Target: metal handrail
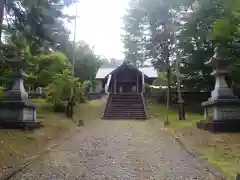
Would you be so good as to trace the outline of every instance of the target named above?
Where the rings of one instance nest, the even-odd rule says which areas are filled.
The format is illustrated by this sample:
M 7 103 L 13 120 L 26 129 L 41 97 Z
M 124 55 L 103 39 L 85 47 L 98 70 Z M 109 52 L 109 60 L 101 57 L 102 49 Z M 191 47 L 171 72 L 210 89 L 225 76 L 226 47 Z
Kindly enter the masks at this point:
M 105 85 L 105 90 L 106 96 L 105 96 L 107 100 L 106 101 L 105 110 L 104 108 L 103 116 L 103 118 L 105 114 L 106 114 L 108 106 L 109 101 L 111 97 L 111 94 L 107 91 L 109 91 L 109 88 L 111 80 L 112 75 L 110 74 L 109 74 L 107 82 Z
M 142 74 L 142 93 L 145 93 L 145 79 L 143 71 Z
M 110 73 L 108 77 L 107 84 L 105 86 L 105 93 L 107 93 L 109 89 L 110 84 L 112 75 Z
M 141 96 L 144 108 L 145 113 L 147 118 L 149 117 L 148 115 L 147 106 L 146 108 L 146 103 L 144 95 L 145 91 L 145 79 L 143 71 L 142 74 L 142 89 Z
M 142 100 L 145 113 L 147 118 L 149 118 L 148 111 L 147 110 L 146 103 L 143 91 L 141 94 L 141 96 Z
M 104 118 L 104 117 L 107 112 L 108 105 L 111 97 L 111 93 L 107 92 L 106 99 L 107 99 L 106 102 L 105 108 L 103 114 L 102 113 L 102 118 Z

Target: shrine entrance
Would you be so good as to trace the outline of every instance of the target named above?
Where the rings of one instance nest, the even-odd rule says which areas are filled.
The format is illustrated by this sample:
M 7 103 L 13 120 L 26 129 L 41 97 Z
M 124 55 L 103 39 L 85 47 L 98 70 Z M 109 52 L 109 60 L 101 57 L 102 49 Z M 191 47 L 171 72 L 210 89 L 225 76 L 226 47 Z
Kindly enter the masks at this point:
M 109 92 L 116 93 L 139 93 L 143 92 L 143 75 L 146 79 L 148 77 L 145 75 L 135 67 L 124 63 L 116 69 L 111 73 L 112 76 L 109 88 Z
M 148 118 L 147 110 L 146 108 L 145 93 L 144 84 L 151 83 L 152 79 L 147 76 L 144 71 L 137 68 L 129 64 L 124 63 L 110 73 L 105 76 L 105 91 L 108 97 L 103 117 L 103 119 L 139 119 L 144 120 Z
M 136 85 L 136 83 L 117 83 L 117 89 L 116 93 L 130 93 L 137 92 Z

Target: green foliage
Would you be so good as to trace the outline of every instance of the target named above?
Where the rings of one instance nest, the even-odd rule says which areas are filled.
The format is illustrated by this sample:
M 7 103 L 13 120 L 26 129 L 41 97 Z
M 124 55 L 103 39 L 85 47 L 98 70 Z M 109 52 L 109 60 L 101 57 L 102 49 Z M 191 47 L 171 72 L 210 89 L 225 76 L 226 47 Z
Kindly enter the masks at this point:
M 8 26 L 7 32 L 11 34 L 12 32 L 19 31 L 25 36 L 30 44 L 31 52 L 36 52 L 40 49 L 38 47 L 47 46 L 57 47 L 60 42 L 62 45 L 68 41 L 68 33 L 66 29 L 63 25 L 63 20 L 67 17 L 63 13 L 63 9 L 65 5 L 65 2 L 60 0 L 48 0 L 50 1 L 42 0 L 43 1 L 36 0 L 32 1 L 26 0 L 9 0 L 5 2 L 5 15 L 8 16 L 7 20 Z
M 213 56 L 213 46 L 217 44 L 220 48 L 220 52 L 223 58 L 225 57 L 232 58 L 233 62 L 230 67 L 231 77 L 227 78 L 233 87 L 238 87 L 240 71 L 239 67 L 240 61 L 240 1 L 236 0 L 203 0 L 199 1 L 185 0 L 176 1 L 140 0 L 136 1 L 131 1 L 130 7 L 124 16 L 125 32 L 123 39 L 125 47 L 126 60 L 135 65 L 137 60 L 141 60 L 141 56 L 145 60 L 152 60 L 154 66 L 160 71 L 166 71 L 167 76 L 166 78 L 168 86 L 173 82 L 171 74 L 175 67 L 173 65 L 176 58 L 181 58 L 181 72 L 184 78 L 182 83 L 189 89 L 209 91 L 212 87 L 214 78 L 210 76 L 212 69 L 204 64 Z M 165 80 L 161 80 L 161 83 L 166 83 Z M 177 56 L 179 53 L 180 57 Z
M 239 12 L 240 5 L 239 1 L 233 0 L 226 1 L 222 0 L 217 1 L 211 0 L 201 0 L 196 9 L 193 9 L 193 11 L 187 20 L 182 31 L 180 41 L 180 48 L 183 49 L 183 54 L 184 58 L 182 62 L 182 66 L 181 71 L 185 76 L 184 82 L 185 86 L 193 88 L 199 90 L 211 90 L 213 82 L 213 77 L 210 76 L 212 69 L 211 67 L 207 67 L 204 63 L 208 61 L 213 55 L 213 45 L 217 44 L 220 48 L 220 52 L 223 58 L 225 57 L 232 58 L 233 62 L 230 67 L 231 77 L 229 78 L 229 82 L 236 87 L 240 82 L 238 79 L 240 69 L 238 64 L 240 63 L 239 56 L 240 38 L 239 29 L 240 19 Z
M 53 52 L 51 53 L 33 57 L 33 63 L 35 64 L 34 69 L 34 71 L 32 71 L 30 82 L 35 80 L 34 84 L 34 87 L 39 87 L 37 86 L 45 87 L 51 83 L 52 82 L 55 75 L 61 73 L 68 68 L 68 60 L 66 56 L 63 53 L 59 52 Z
M 11 76 L 12 70 L 8 67 L 4 65 L 3 65 L 1 66 L 0 67 L 0 86 L 7 88 L 10 88 L 11 86 L 12 81 Z
M 0 87 L 0 100 L 3 95 L 4 89 L 3 87 L 2 87 Z
M 167 80 L 167 76 L 166 72 L 158 72 L 158 76 L 157 78 L 153 83 L 153 85 L 158 86 L 167 86 L 168 82 Z M 171 80 L 172 80 L 171 84 L 174 85 L 175 85 L 176 81 L 176 74 L 174 73 L 170 74 L 172 75 Z
M 93 51 L 91 47 L 85 42 L 84 41 L 80 41 L 76 43 L 75 52 L 75 61 L 74 68 L 75 76 L 80 78 L 82 80 L 80 81 L 89 80 L 95 77 L 96 74 L 99 67 L 100 67 L 101 61 L 100 57 L 96 56 Z M 73 47 L 72 43 L 70 43 L 65 53 L 71 63 L 73 59 Z
M 37 111 L 40 112 L 47 111 L 51 111 L 52 110 L 52 106 L 48 101 L 47 103 L 46 99 L 37 98 L 35 99 L 36 98 L 30 100 L 35 104 L 36 104 L 37 108 Z
M 146 24 L 144 11 L 140 9 L 138 1 L 131 1 L 130 3 L 130 7 L 127 11 L 123 19 L 124 21 L 124 28 L 125 32 L 123 36 L 123 40 L 125 51 L 125 61 L 135 66 L 143 66 L 145 60 L 144 56 L 146 36 L 145 38 L 144 33 L 146 31 L 146 27 L 144 25 Z
M 35 98 L 31 99 L 32 102 L 38 104 L 43 104 L 47 101 L 44 99 L 38 98 Z
M 231 25 L 231 22 L 227 19 L 220 19 L 216 20 L 216 21 L 213 26 L 213 30 L 211 34 L 212 35 L 211 40 L 216 41 L 221 41 L 226 39 L 226 37 L 230 37 L 232 34 L 235 28 L 235 27 Z
M 96 55 L 88 44 L 82 41 L 78 42 L 74 48 L 72 43 L 69 39 L 70 32 L 65 28 L 64 23 L 65 20 L 71 20 L 72 17 L 63 14 L 63 8 L 73 3 L 73 1 L 67 0 L 61 1 L 63 0 L 9 0 L 0 2 L 0 22 L 1 24 L 3 8 L 5 8 L 4 15 L 6 26 L 1 25 L 0 32 L 0 36 L 3 33 L 4 44 L 0 44 L 0 64 L 0 86 L 7 88 L 11 87 L 12 79 L 11 74 L 14 69 L 10 67 L 16 67 L 15 59 L 18 63 L 21 58 L 17 56 L 12 59 L 13 53 L 9 52 L 9 48 L 5 48 L 11 46 L 16 47 L 17 52 L 23 52 L 21 68 L 28 74 L 28 78 L 25 81 L 25 88 L 29 87 L 34 88 L 41 87 L 45 88 L 48 99 L 55 107 L 62 106 L 61 103 L 69 98 L 71 90 L 72 89 L 76 100 L 80 102 L 84 102 L 84 87 L 90 84 L 86 80 L 92 80 L 101 64 L 101 58 Z M 75 57 L 74 69 L 75 75 L 80 78 L 73 78 L 70 72 L 71 70 L 71 63 L 73 59 L 73 54 Z M 39 100 L 32 100 L 41 106 L 47 102 L 39 102 Z M 12 58 L 10 62 L 4 61 L 5 57 Z M 74 49 L 76 50 L 74 54 Z
M 71 76 L 69 71 L 68 70 L 64 70 L 61 74 L 57 74 L 54 78 L 53 82 L 45 89 L 45 92 L 47 96 L 49 101 L 54 105 L 58 105 L 59 104 L 63 101 L 65 101 L 70 97 L 71 89 L 73 89 L 73 95 L 75 98 L 75 100 L 79 102 L 85 98 L 83 98 L 84 94 L 84 84 L 80 82 L 78 78 L 75 78 Z
M 120 64 L 121 66 L 122 61 L 117 59 L 111 58 L 110 60 L 106 59 L 100 59 L 100 61 L 101 67 L 108 68 L 115 68 L 119 66 Z
M 151 59 L 155 66 L 159 70 L 165 70 L 170 68 L 170 62 L 169 58 L 174 55 L 175 46 L 174 46 L 176 38 L 176 33 L 180 29 L 181 25 L 180 21 L 182 20 L 181 16 L 183 15 L 182 9 L 183 5 L 189 4 L 190 0 L 184 0 L 176 1 L 172 0 L 168 1 L 150 0 L 131 0 L 130 3 L 130 7 L 127 11 L 124 17 L 124 27 L 125 33 L 123 36 L 123 40 L 125 48 L 125 61 L 130 61 L 133 65 L 142 66 L 147 59 Z
M 148 0 L 132 0 L 130 3 L 130 8 L 127 12 L 124 18 L 125 32 L 124 38 L 125 52 L 125 61 L 130 61 L 131 64 L 138 66 L 142 66 L 146 60 L 151 60 L 153 65 L 157 70 L 166 72 L 168 91 L 168 102 L 171 102 L 171 87 L 172 79 L 171 81 L 172 73 L 171 60 L 175 57 L 178 50 L 177 48 L 177 36 L 182 26 L 181 22 L 182 22 L 183 13 L 182 10 L 185 4 L 189 4 L 189 1 L 182 0 L 178 1 L 170 0 L 171 1 Z

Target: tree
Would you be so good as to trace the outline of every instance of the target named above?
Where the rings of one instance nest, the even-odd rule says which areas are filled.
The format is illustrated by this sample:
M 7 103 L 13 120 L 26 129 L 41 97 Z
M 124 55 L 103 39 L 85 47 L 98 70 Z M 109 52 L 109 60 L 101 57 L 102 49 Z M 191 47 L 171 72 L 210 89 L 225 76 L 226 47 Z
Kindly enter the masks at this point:
M 48 54 L 44 54 L 37 56 L 33 57 L 33 61 L 34 65 L 29 71 L 30 74 L 33 79 L 34 77 L 34 82 L 31 82 L 32 86 L 36 88 L 36 87 L 40 86 L 41 87 L 45 87 L 52 83 L 53 80 L 55 75 L 58 74 L 62 73 L 64 71 L 69 68 L 68 62 L 69 62 L 67 58 L 63 53 L 59 52 L 53 52 Z
M 191 87 L 197 90 L 202 90 L 207 91 L 211 89 L 213 82 L 213 78 L 209 75 L 213 68 L 205 66 L 205 63 L 212 57 L 213 53 L 213 49 L 214 45 L 218 45 L 220 48 L 222 57 L 229 57 L 235 60 L 230 68 L 232 73 L 231 77 L 232 81 L 232 84 L 236 86 L 239 82 L 237 77 L 240 73 L 239 72 L 239 39 L 240 35 L 238 30 L 239 26 L 239 7 L 240 9 L 239 1 L 234 0 L 226 1 L 222 0 L 218 1 L 210 0 L 201 0 L 198 4 L 189 17 L 185 25 L 181 34 L 180 45 L 181 49 L 183 49 L 183 53 L 184 59 L 182 65 L 181 71 L 186 77 L 183 82 L 187 87 Z
M 79 78 L 76 78 L 72 76 L 70 71 L 66 70 L 62 71 L 64 72 L 55 75 L 54 78 L 53 82 L 46 87 L 45 91 L 49 101 L 53 104 L 56 109 L 62 101 L 65 101 L 69 98 L 70 94 L 72 88 L 73 90 L 73 95 L 79 103 L 81 101 L 84 99 L 84 88 L 85 84 L 80 82 Z
M 2 22 L 0 28 L 0 33 L 4 30 L 4 44 L 0 44 L 1 60 L 6 58 L 6 54 L 5 50 L 9 47 L 15 47 L 19 51 L 24 52 L 23 58 L 26 65 L 24 69 L 29 76 L 25 82 L 26 86 L 37 88 L 39 86 L 44 87 L 49 100 L 52 102 L 55 108 L 69 97 L 72 88 L 73 90 L 75 100 L 81 102 L 85 100 L 83 95 L 85 87 L 90 83 L 85 81 L 94 77 L 96 72 L 100 65 L 100 58 L 96 55 L 91 47 L 86 42 L 79 42 L 76 46 L 76 60 L 74 68 L 75 76 L 82 78 L 76 78 L 71 75 L 72 68 L 71 63 L 73 52 L 72 50 L 73 44 L 69 39 L 69 32 L 65 27 L 63 21 L 71 18 L 63 14 L 63 7 L 72 3 L 72 1 L 66 0 L 34 0 L 30 1 L 26 0 L 8 0 L 1 4 L 0 3 L 0 22 L 3 18 L 1 12 L 6 12 L 4 17 L 7 24 L 8 29 L 3 29 Z M 7 63 L 3 61 L 0 67 L 0 80 L 1 86 L 6 87 L 10 84 L 8 75 L 12 72 Z
M 68 35 L 69 33 L 63 25 L 63 21 L 67 16 L 63 14 L 62 10 L 65 5 L 69 5 L 70 3 L 69 1 L 53 0 L 35 0 L 31 1 L 25 0 L 19 1 L 21 0 L 9 0 L 0 2 L 4 2 L 5 12 L 6 12 L 5 17 L 8 27 L 8 33 L 16 31 L 20 31 L 27 39 L 30 45 L 31 51 L 39 50 L 40 47 L 50 47 L 57 48 L 60 44 L 68 41 Z M 0 4 L 0 11 L 3 12 L 3 4 Z M 3 18 L 3 14 L 0 13 L 0 20 Z
M 101 66 L 101 67 L 106 68 L 115 68 L 122 64 L 122 61 L 117 59 L 111 58 L 110 60 L 106 59 L 104 59 L 104 58 L 100 60 Z
M 166 71 L 167 76 L 168 88 L 168 97 L 167 104 L 169 104 L 171 100 L 171 60 L 175 56 L 176 52 L 176 36 L 182 26 L 181 25 L 181 13 L 184 9 L 184 5 L 188 5 L 192 1 L 185 0 L 177 1 L 169 0 L 171 1 L 148 0 L 140 0 L 136 1 L 132 1 L 133 3 L 132 9 L 129 10 L 125 16 L 125 28 L 127 36 L 124 40 L 126 50 L 128 54 L 126 56 L 127 60 L 132 62 L 134 64 L 139 57 L 144 57 L 145 60 L 151 60 L 156 69 L 160 71 Z M 129 58 L 129 53 L 133 58 Z M 131 47 L 134 50 L 130 50 Z
M 75 76 L 80 77 L 82 81 L 87 80 L 89 80 L 95 76 L 99 67 L 100 67 L 100 57 L 97 56 L 85 41 L 80 41 L 76 43 L 75 52 L 76 53 L 75 55 L 76 57 L 74 67 Z M 69 42 L 68 47 L 65 53 L 68 58 L 70 61 L 71 62 L 73 58 L 73 53 L 72 48 L 73 50 L 73 44 Z
M 142 67 L 143 66 L 145 61 L 146 61 L 145 56 L 145 48 L 146 38 L 144 34 L 146 30 L 145 12 L 139 7 L 139 2 L 137 1 L 131 1 L 130 3 L 130 7 L 127 11 L 123 19 L 124 21 L 124 30 L 125 32 L 123 36 L 123 41 L 125 50 L 124 52 L 125 56 L 125 60 L 124 61 L 133 65 L 134 66 L 138 67 Z

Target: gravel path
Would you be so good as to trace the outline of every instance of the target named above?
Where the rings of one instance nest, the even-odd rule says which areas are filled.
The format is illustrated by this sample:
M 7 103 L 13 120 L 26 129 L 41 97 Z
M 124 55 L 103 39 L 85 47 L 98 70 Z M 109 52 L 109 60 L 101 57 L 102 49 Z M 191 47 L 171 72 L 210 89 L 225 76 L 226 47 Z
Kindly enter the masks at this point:
M 154 124 L 152 120 L 144 121 L 112 121 L 96 120 L 84 126 L 83 130 L 67 141 L 62 142 L 60 146 L 41 158 L 38 162 L 30 165 L 23 171 L 11 179 L 18 180 L 28 180 L 33 179 L 44 180 L 48 179 L 55 180 L 71 180 L 75 179 L 90 180 L 174 180 L 209 179 L 208 174 L 186 151 L 182 149 L 180 145 L 162 131 Z

